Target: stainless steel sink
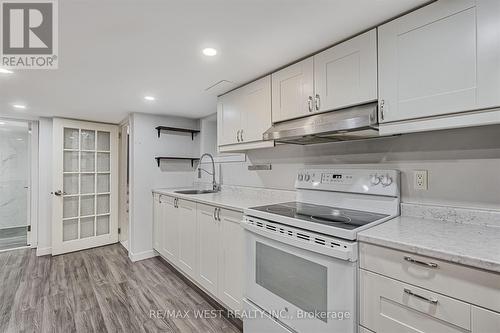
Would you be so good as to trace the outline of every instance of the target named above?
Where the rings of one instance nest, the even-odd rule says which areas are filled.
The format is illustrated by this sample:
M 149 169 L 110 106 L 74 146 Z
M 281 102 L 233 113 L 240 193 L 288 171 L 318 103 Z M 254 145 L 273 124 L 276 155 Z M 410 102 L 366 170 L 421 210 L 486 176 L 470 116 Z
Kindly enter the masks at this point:
M 192 190 L 184 190 L 174 191 L 174 193 L 183 194 L 191 195 L 200 194 L 216 193 L 218 191 L 210 190 L 198 190 L 194 189 Z

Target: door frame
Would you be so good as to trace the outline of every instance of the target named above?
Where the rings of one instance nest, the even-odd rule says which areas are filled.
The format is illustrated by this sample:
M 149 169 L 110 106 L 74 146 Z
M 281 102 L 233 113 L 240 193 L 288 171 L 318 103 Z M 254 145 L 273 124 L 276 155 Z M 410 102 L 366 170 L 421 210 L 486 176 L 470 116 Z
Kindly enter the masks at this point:
M 119 218 L 118 226 L 120 230 L 118 237 L 121 244 L 128 250 L 130 244 L 129 240 L 130 220 L 130 163 L 129 159 L 130 153 L 130 148 L 129 144 L 130 136 L 130 127 L 128 119 L 119 124 L 119 200 L 119 209 L 118 220 Z M 128 204 L 126 201 L 128 198 Z M 126 219 L 122 218 L 126 216 Z
M 105 235 L 95 236 L 91 239 L 87 240 L 86 244 L 82 245 L 75 243 L 69 243 L 65 244 L 62 240 L 62 222 L 63 218 L 62 213 L 62 197 L 53 195 L 52 200 L 52 255 L 56 255 L 114 243 L 118 242 L 118 225 L 119 213 L 118 204 L 119 190 L 118 186 L 119 172 L 118 164 L 119 158 L 119 145 L 118 132 L 119 130 L 118 125 L 83 121 L 60 118 L 53 118 L 53 140 L 52 145 L 53 157 L 53 162 L 52 191 L 63 190 L 63 165 L 64 127 L 70 127 L 81 128 L 88 127 L 96 131 L 105 131 L 110 132 L 110 212 L 109 228 L 110 233 Z M 60 157 L 56 156 L 60 151 Z

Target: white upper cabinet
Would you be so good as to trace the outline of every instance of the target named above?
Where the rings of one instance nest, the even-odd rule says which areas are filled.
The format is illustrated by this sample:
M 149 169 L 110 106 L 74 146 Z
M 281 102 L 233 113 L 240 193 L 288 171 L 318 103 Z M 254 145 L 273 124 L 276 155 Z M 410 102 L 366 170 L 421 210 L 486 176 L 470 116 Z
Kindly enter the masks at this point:
M 253 82 L 241 88 L 241 93 L 240 97 L 242 101 L 241 126 L 240 141 L 245 143 L 249 142 L 262 141 L 262 137 L 264 132 L 271 127 L 271 77 L 270 75 Z
M 219 97 L 217 106 L 218 120 L 218 143 L 220 151 L 228 151 L 242 149 L 242 147 L 251 149 L 261 147 L 257 144 L 262 143 L 262 135 L 271 125 L 271 76 L 269 75 Z M 267 146 L 272 146 L 272 143 L 266 142 Z
M 314 87 L 315 93 L 314 110 L 320 112 L 338 109 L 377 100 L 377 43 L 376 28 L 344 42 L 322 52 L 314 56 Z
M 272 121 L 277 122 L 289 119 L 301 117 L 306 115 L 313 111 L 313 98 L 314 94 L 313 83 L 313 58 L 311 57 L 292 65 L 272 74 Z
M 500 0 L 440 0 L 379 27 L 378 33 L 379 61 L 379 87 L 380 119 L 382 123 L 447 114 L 492 107 L 500 105 Z
M 276 122 L 306 116 L 315 112 L 330 111 L 377 100 L 377 41 L 376 28 L 330 48 L 320 53 L 285 68 L 272 74 L 272 121 Z
M 238 106 L 237 101 L 238 96 L 236 92 L 231 92 L 219 98 L 217 106 L 218 122 L 218 145 L 224 145 L 233 144 L 239 142 L 239 132 L 241 128 L 241 107 Z

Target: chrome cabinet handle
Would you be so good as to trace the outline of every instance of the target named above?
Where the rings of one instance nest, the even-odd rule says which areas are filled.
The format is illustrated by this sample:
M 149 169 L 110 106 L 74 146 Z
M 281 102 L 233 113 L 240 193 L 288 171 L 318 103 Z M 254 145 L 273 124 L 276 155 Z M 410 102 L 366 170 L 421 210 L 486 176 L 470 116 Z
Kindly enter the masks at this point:
M 385 108 L 385 100 L 381 99 L 383 100 L 380 100 L 380 116 L 381 120 L 384 120 L 385 114 L 384 116 Z
M 244 141 L 243 136 L 243 129 L 241 129 L 240 132 L 240 137 L 242 143 Z
M 216 214 L 217 208 L 214 208 L 213 215 L 212 216 L 215 221 L 216 219 Z
M 321 95 L 317 94 L 315 96 L 315 107 L 316 111 L 319 111 L 320 109 L 320 96 Z
M 237 141 L 240 142 L 240 140 L 239 136 L 240 130 L 238 130 L 237 133 Z
M 416 264 L 424 266 L 431 268 L 437 268 L 438 266 L 438 264 L 431 262 L 425 262 L 418 260 L 412 258 L 408 256 L 405 256 L 404 259 L 406 261 Z
M 307 104 L 308 102 L 308 108 L 309 112 L 312 112 L 313 110 L 313 98 L 314 97 L 310 96 L 308 98 Z
M 58 191 L 53 192 L 54 195 L 59 196 L 67 195 L 67 193 L 60 190 L 56 190 Z
M 217 213 L 216 220 L 221 221 L 220 217 L 220 213 L 221 209 L 219 208 L 215 208 L 217 209 Z
M 429 298 L 413 293 L 410 289 L 404 288 L 404 292 L 409 295 L 417 298 L 424 301 L 428 302 L 432 304 L 437 304 L 438 302 L 438 300 L 433 298 Z
M 176 208 L 180 207 L 178 205 L 178 200 L 180 199 L 176 198 L 174 200 L 174 207 Z

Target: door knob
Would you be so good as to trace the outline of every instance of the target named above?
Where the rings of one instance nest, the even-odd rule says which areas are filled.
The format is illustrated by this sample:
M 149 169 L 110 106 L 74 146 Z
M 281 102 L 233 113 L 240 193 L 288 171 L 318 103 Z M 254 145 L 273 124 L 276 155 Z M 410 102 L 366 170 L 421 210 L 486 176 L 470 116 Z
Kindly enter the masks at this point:
M 57 191 L 52 193 L 57 196 L 67 195 L 67 193 L 65 192 L 60 191 L 62 190 L 57 190 Z

